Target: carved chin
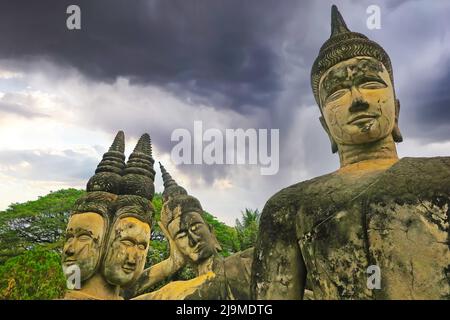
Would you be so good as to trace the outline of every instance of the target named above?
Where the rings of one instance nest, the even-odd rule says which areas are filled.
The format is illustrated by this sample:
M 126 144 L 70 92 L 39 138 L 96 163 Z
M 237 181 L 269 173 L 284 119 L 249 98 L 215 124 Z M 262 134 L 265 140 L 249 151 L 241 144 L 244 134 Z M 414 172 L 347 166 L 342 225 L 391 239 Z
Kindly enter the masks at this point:
M 105 268 L 105 277 L 106 279 L 109 283 L 114 285 L 125 286 L 131 283 L 134 279 L 136 272 L 135 270 L 127 269 L 125 269 L 121 266 L 114 266 L 109 268 Z
M 208 247 L 205 247 L 200 250 L 201 251 L 191 253 L 190 256 L 191 260 L 194 262 L 199 262 L 209 258 L 210 256 L 214 254 L 214 250 Z
M 361 144 L 373 142 L 386 137 L 390 133 L 384 125 L 377 119 L 370 119 L 372 120 L 362 121 L 357 124 L 351 125 L 343 131 L 342 144 Z
M 80 260 L 72 261 L 67 261 L 63 262 L 63 268 L 67 268 L 73 265 L 77 265 L 80 269 L 81 282 L 82 281 L 84 281 L 88 279 L 95 273 L 97 265 L 98 257 L 94 256 L 88 258 Z

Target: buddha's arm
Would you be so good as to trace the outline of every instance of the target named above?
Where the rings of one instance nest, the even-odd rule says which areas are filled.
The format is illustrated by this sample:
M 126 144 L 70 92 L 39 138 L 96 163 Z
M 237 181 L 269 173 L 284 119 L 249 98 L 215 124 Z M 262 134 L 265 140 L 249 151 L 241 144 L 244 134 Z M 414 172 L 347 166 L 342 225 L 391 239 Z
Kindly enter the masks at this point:
M 183 300 L 187 299 L 202 300 L 206 299 L 207 300 L 217 299 L 220 295 L 220 284 L 218 287 L 214 280 L 216 276 L 212 271 L 189 280 L 181 281 L 174 281 L 155 291 L 138 296 L 131 300 Z
M 158 223 L 160 227 L 166 238 L 169 242 L 170 252 L 169 258 L 159 263 L 148 268 L 142 272 L 135 284 L 131 290 L 133 292 L 132 296 L 134 296 L 141 293 L 147 289 L 164 280 L 171 276 L 181 269 L 185 264 L 185 260 L 183 256 L 176 246 L 175 242 L 171 239 L 169 234 L 162 224 Z
M 259 233 L 254 256 L 252 271 L 252 298 L 260 300 L 281 299 L 302 299 L 304 291 L 306 279 L 306 269 L 303 260 L 296 238 L 294 223 L 286 212 L 277 212 L 273 213 L 267 210 L 267 204 L 261 216 Z
M 134 288 L 135 295 L 138 294 L 171 276 L 180 269 L 175 267 L 170 258 L 165 260 L 153 266 L 152 266 L 145 270 L 143 272 L 139 277 Z

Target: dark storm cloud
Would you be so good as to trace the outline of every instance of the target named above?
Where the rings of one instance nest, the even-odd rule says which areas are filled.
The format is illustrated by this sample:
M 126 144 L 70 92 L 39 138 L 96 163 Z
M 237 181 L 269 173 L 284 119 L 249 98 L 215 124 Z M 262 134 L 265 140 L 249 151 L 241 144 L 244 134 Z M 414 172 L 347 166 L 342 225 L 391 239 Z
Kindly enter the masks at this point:
M 229 0 L 225 1 L 171 0 L 125 1 L 121 0 L 95 1 L 76 1 L 54 0 L 26 1 L 1 1 L 0 8 L 0 58 L 29 59 L 35 57 L 43 57 L 58 63 L 75 67 L 94 79 L 112 81 L 118 76 L 128 76 L 135 81 L 161 85 L 179 92 L 192 92 L 203 98 L 220 97 L 219 101 L 213 101 L 215 105 L 231 108 L 244 112 L 246 107 L 271 107 L 280 89 L 276 39 L 282 38 L 285 25 L 294 18 L 295 9 L 301 5 L 307 10 L 308 5 L 295 1 L 278 1 L 272 0 L 246 1 Z M 78 4 L 81 9 L 82 31 L 69 31 L 66 27 L 66 7 L 71 4 Z M 221 95 L 212 95 L 217 91 Z
M 169 141 L 172 130 L 181 126 L 190 129 L 197 102 L 219 108 L 230 108 L 246 115 L 250 120 L 246 125 L 256 128 L 280 128 L 280 172 L 288 173 L 294 168 L 302 166 L 309 176 L 318 175 L 336 167 L 336 155 L 331 155 L 329 143 L 318 122 L 319 110 L 299 114 L 295 111 L 315 104 L 311 91 L 309 73 L 320 47 L 330 34 L 330 9 L 332 2 L 336 2 L 351 30 L 363 33 L 383 46 L 394 61 L 394 75 L 404 72 L 409 76 L 410 63 L 420 64 L 421 49 L 428 46 L 438 36 L 436 30 L 449 30 L 449 22 L 436 14 L 444 10 L 437 4 L 424 1 L 292 1 L 258 0 L 248 1 L 227 0 L 205 1 L 194 0 L 172 1 L 168 0 L 152 1 L 82 1 L 48 0 L 32 2 L 18 0 L 0 3 L 0 58 L 27 60 L 42 57 L 60 65 L 75 67 L 91 79 L 112 82 L 119 76 L 129 76 L 133 87 L 137 84 L 151 84 L 172 92 L 182 101 L 192 100 L 192 108 L 170 110 L 168 103 L 150 107 L 150 103 L 134 108 L 133 101 L 118 107 L 113 112 L 107 103 L 102 110 L 94 98 L 91 105 L 83 106 L 87 111 L 82 119 L 83 125 L 102 129 L 107 132 L 115 132 L 119 128 L 136 138 L 143 132 L 149 132 L 161 152 L 169 153 L 174 144 Z M 423 84 L 418 77 L 414 82 L 403 76 L 403 82 L 396 82 L 396 89 L 403 89 L 400 99 L 402 103 L 401 125 L 405 139 L 418 137 L 423 130 L 432 141 L 448 140 L 449 116 L 448 109 L 442 110 L 448 101 L 446 91 L 432 91 L 431 88 L 445 87 L 448 81 L 431 77 Z M 182 166 L 182 170 L 194 179 L 201 176 L 208 182 L 227 175 L 232 168 L 225 166 Z M 66 7 L 74 3 L 79 4 L 82 11 L 82 31 L 68 31 L 65 26 Z M 383 26 L 381 30 L 367 30 L 366 25 L 366 8 L 373 4 L 381 5 Z M 164 122 L 154 115 L 165 113 L 173 122 Z M 419 88 L 427 88 L 421 96 L 417 94 Z M 203 121 L 211 121 L 209 112 Z M 418 70 L 416 76 L 427 71 Z M 221 113 L 225 119 L 232 117 Z M 140 98 L 148 94 L 140 92 Z M 430 107 L 432 101 L 438 102 Z
M 427 142 L 432 142 L 438 140 L 446 140 L 450 139 L 450 92 L 449 88 L 450 80 L 450 71 L 441 79 L 439 79 L 429 86 L 425 86 L 418 89 L 409 101 L 413 100 L 415 105 L 415 110 L 408 111 L 407 108 L 404 112 L 410 112 L 412 113 L 408 118 L 412 120 L 415 125 L 414 129 L 412 133 L 415 138 L 424 140 Z

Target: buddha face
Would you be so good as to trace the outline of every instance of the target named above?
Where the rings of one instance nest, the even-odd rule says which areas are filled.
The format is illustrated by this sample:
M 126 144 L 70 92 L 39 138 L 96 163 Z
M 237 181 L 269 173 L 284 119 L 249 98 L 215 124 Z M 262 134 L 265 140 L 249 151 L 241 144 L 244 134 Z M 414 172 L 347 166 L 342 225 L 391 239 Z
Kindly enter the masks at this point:
M 104 240 L 106 229 L 106 224 L 104 218 L 99 214 L 92 212 L 73 214 L 68 223 L 66 231 L 66 240 L 63 248 L 62 259 L 63 268 L 66 268 L 72 265 L 76 265 L 80 268 L 81 280 L 82 282 L 92 276 L 96 270 L 101 256 L 103 240 Z
M 204 221 L 201 215 L 197 212 L 188 212 L 180 215 L 170 222 L 168 226 L 168 230 L 170 235 L 175 242 L 178 248 L 185 257 L 193 263 L 198 263 L 208 258 L 217 252 L 216 247 L 218 242 L 209 227 Z
M 373 142 L 384 138 L 391 134 L 395 124 L 396 108 L 394 89 L 388 72 L 382 63 L 371 57 L 356 57 L 342 62 L 332 67 L 322 76 L 319 86 L 319 96 L 323 116 L 330 135 L 338 145 L 352 145 Z
M 144 269 L 147 254 L 149 247 L 150 235 L 150 226 L 146 223 L 139 220 L 133 217 L 124 217 L 116 221 L 111 232 L 108 249 L 106 255 L 104 265 L 104 275 L 107 281 L 113 285 L 126 286 L 134 282 Z

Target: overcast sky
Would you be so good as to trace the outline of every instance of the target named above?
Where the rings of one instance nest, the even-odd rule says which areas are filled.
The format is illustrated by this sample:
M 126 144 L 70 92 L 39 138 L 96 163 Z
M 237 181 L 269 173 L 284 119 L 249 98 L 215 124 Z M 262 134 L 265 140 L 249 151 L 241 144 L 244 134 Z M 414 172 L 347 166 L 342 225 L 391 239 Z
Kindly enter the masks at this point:
M 43 0 L 38 1 L 4 0 L 0 5 L 0 211 L 12 203 L 32 200 L 53 190 L 70 187 L 83 188 L 118 130 L 125 130 L 126 154 L 130 153 L 140 135 L 147 131 L 152 137 L 155 160 L 162 162 L 179 183 L 200 200 L 205 209 L 232 226 L 245 207 L 262 209 L 271 194 L 294 183 L 333 171 L 338 168 L 338 156 L 332 154 L 328 139 L 318 122 L 319 110 L 315 104 L 310 85 L 310 69 L 320 47 L 330 34 L 330 6 L 336 2 L 350 30 L 363 33 L 383 46 L 392 59 L 397 95 L 401 102 L 400 127 L 405 141 L 398 145 L 399 156 L 450 156 L 450 0 L 374 1 L 206 0 L 87 1 Z M 179 127 L 192 131 L 194 120 L 202 120 L 205 128 L 230 129 L 280 129 L 280 169 L 277 175 L 262 176 L 257 165 L 174 165 L 169 155 L 175 143 L 170 140 L 172 131 Z M 66 26 L 66 9 L 72 3 L 81 7 L 81 30 L 69 31 Z M 373 4 L 381 7 L 381 30 L 369 30 L 366 25 L 368 6 Z M 156 191 L 163 191 L 159 170 L 156 168 Z

